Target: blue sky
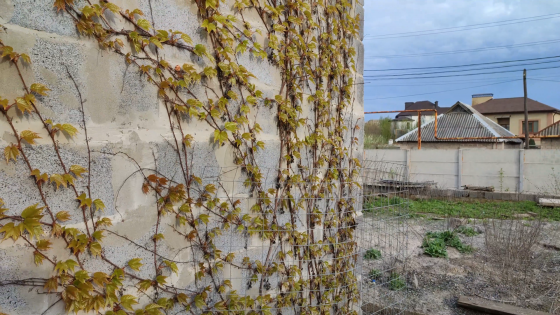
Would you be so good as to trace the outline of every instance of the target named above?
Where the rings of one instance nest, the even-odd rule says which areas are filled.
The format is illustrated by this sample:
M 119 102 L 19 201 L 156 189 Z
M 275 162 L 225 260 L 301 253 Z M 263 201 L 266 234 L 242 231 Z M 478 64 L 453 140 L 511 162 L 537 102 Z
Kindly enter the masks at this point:
M 560 41 L 546 44 L 533 44 L 528 46 L 463 53 L 408 57 L 395 57 L 395 55 L 409 55 L 515 45 L 560 39 L 560 16 L 522 23 L 514 22 L 508 25 L 420 36 L 412 36 L 382 39 L 374 37 L 381 35 L 430 30 L 526 18 L 560 13 L 560 0 L 363 0 L 365 9 L 365 69 L 370 70 L 458 65 L 546 57 L 560 55 Z M 520 70 L 516 72 L 457 77 L 405 80 L 366 80 L 364 102 L 366 111 L 395 110 L 402 109 L 407 101 L 439 101 L 439 105 L 449 107 L 459 100 L 470 105 L 472 93 L 494 93 L 494 98 L 523 97 L 522 66 L 508 68 L 481 70 L 477 72 Z M 560 109 L 560 68 L 553 69 L 528 71 L 528 97 Z M 435 72 L 443 69 L 376 72 L 365 72 L 365 76 L 421 72 Z M 560 66 L 560 59 L 528 61 L 524 63 L 559 61 L 553 63 L 526 65 L 526 69 Z M 377 118 L 380 115 L 367 115 L 366 120 Z M 501 65 L 484 65 L 475 68 L 495 67 Z

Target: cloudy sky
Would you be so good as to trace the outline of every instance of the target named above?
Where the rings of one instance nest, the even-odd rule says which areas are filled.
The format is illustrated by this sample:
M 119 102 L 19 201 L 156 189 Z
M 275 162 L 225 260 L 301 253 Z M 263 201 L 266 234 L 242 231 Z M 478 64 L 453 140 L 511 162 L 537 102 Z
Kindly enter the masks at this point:
M 365 8 L 365 70 L 437 67 L 560 56 L 560 0 L 363 0 Z M 479 93 L 493 93 L 495 98 L 523 97 L 522 68 L 528 68 L 528 97 L 560 109 L 560 58 L 517 62 L 474 66 L 482 70 L 462 72 L 433 74 L 423 76 L 446 76 L 438 78 L 404 80 L 406 76 L 388 81 L 387 75 L 463 70 L 468 68 L 453 68 L 392 71 L 365 71 L 365 110 L 370 111 L 403 109 L 406 101 L 439 101 L 440 106 L 449 107 L 458 100 L 471 105 L 471 95 Z M 518 70 L 513 72 L 466 76 L 448 76 L 484 72 L 494 72 Z M 532 68 L 545 68 L 558 67 L 549 69 L 529 71 Z M 458 31 L 462 25 L 470 30 Z M 372 114 L 365 119 L 378 118 Z M 422 31 L 428 31 L 429 35 L 423 35 Z M 502 66 L 519 65 L 514 67 Z

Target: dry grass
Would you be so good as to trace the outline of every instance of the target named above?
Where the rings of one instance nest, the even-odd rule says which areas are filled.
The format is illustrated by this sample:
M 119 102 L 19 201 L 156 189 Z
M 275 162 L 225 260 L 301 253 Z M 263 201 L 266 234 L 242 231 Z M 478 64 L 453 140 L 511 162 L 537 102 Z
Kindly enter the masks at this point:
M 485 243 L 486 257 L 489 261 L 497 264 L 503 272 L 504 281 L 513 281 L 512 274 L 521 272 L 526 277 L 528 269 L 530 270 L 534 261 L 534 252 L 541 239 L 543 228 L 543 221 L 539 220 L 528 221 L 516 219 L 502 220 L 497 220 L 493 219 L 484 221 L 485 233 Z

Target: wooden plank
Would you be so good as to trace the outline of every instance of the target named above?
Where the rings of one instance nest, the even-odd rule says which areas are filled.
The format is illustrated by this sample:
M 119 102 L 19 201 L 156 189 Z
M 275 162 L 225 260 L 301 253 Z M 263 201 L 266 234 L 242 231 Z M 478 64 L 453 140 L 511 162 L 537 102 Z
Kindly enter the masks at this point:
M 560 199 L 555 199 L 539 198 L 539 204 L 543 206 L 556 207 L 560 207 Z
M 483 299 L 481 298 L 465 296 L 460 296 L 458 301 L 458 305 L 467 308 L 472 309 L 490 314 L 505 315 L 551 315 L 548 313 L 526 309 L 506 304 Z

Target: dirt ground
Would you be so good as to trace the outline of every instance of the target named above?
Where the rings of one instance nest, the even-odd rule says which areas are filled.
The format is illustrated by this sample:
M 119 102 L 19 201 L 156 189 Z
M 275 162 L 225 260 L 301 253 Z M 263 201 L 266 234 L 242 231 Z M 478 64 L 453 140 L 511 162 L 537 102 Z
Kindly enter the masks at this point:
M 464 244 L 471 245 L 475 250 L 470 254 L 461 254 L 456 249 L 448 247 L 448 258 L 435 258 L 427 256 L 422 248 L 422 241 L 427 231 L 442 231 L 452 228 L 454 223 L 447 219 L 425 217 L 408 220 L 408 246 L 406 270 L 408 288 L 405 305 L 409 311 L 424 314 L 482 314 L 456 306 L 459 295 L 474 296 L 494 301 L 503 302 L 521 307 L 560 315 L 560 222 L 542 222 L 542 230 L 537 244 L 531 248 L 530 257 L 525 265 L 504 268 L 504 262 L 487 252 L 485 237 L 485 225 L 481 222 L 465 221 L 480 234 L 470 237 L 459 235 Z

